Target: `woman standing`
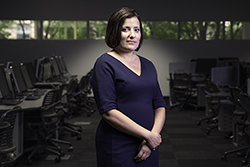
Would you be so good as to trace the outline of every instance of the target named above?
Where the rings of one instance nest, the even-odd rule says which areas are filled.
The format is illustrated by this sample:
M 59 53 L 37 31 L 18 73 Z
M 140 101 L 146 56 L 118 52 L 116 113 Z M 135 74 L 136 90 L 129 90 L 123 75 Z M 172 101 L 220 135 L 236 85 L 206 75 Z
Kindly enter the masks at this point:
M 165 120 L 165 112 L 166 104 L 164 100 L 158 83 L 156 70 L 152 62 L 134 53 L 140 49 L 143 39 L 142 25 L 139 15 L 135 10 L 123 7 L 112 14 L 108 22 L 106 34 L 106 43 L 112 50 L 104 54 L 97 59 L 93 70 L 93 74 L 91 78 L 91 83 L 98 108 L 102 118 L 97 129 L 96 136 L 96 145 L 97 161 L 98 167 L 158 167 L 158 147 L 162 141 L 160 133 L 163 127 Z

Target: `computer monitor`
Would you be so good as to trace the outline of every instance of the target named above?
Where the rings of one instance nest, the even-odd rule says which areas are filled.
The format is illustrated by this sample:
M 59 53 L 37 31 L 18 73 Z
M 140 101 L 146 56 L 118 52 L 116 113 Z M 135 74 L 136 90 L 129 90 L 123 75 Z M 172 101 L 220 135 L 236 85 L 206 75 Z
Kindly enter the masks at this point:
M 36 77 L 38 81 L 42 81 L 43 80 L 44 70 L 43 66 L 45 61 L 45 57 L 41 58 L 39 58 L 35 60 L 35 77 Z
M 64 74 L 68 73 L 68 71 L 63 57 L 62 56 L 58 56 L 58 61 L 60 65 L 62 68 Z
M 8 61 L 6 67 L 8 69 L 12 66 L 13 62 L 12 61 Z
M 61 74 L 63 75 L 67 73 L 66 67 L 63 61 L 63 58 L 60 56 L 54 56 L 55 59 L 57 63 Z
M 249 78 L 248 74 L 249 76 L 249 72 L 250 64 L 245 62 L 240 62 L 239 61 L 238 66 L 235 67 L 234 75 L 232 76 L 234 76 L 233 80 L 234 78 L 234 83 L 243 90 L 245 91 L 247 88 L 247 79 Z
M 59 61 L 59 57 L 58 59 L 59 56 L 54 56 L 55 61 L 56 60 L 59 70 L 62 75 L 65 74 L 65 70 L 64 69 Z
M 35 71 L 34 66 L 32 62 L 25 62 L 27 63 L 23 63 L 23 64 L 26 68 L 30 79 L 33 85 L 36 83 L 37 83 L 38 80 L 37 79 L 35 75 Z
M 3 65 L 0 65 L 0 88 L 1 98 L 8 98 L 12 96 L 12 92 L 10 91 L 6 77 L 6 73 Z
M 216 67 L 217 65 L 217 59 L 202 58 L 198 58 L 197 60 L 196 58 L 196 66 L 195 73 L 200 74 L 207 75 L 205 76 L 210 76 L 211 74 L 211 69 L 212 67 Z
M 45 62 L 43 65 L 43 72 L 42 79 L 44 82 L 51 81 L 51 80 L 53 77 L 52 73 L 51 64 L 50 62 Z
M 26 88 L 29 89 L 33 89 L 34 87 L 30 79 L 29 75 L 25 66 L 24 65 L 20 65 L 20 69 L 25 83 L 26 84 Z
M 219 57 L 218 59 L 220 66 L 232 66 L 234 64 L 239 62 L 239 58 L 237 57 Z
M 13 66 L 11 69 L 12 74 L 15 85 L 17 89 L 17 92 L 21 94 L 25 92 L 26 90 L 27 92 L 27 90 L 24 79 L 23 77 L 19 66 Z
M 54 57 L 51 57 L 52 64 L 53 72 L 54 77 L 60 77 L 61 74 L 56 60 Z

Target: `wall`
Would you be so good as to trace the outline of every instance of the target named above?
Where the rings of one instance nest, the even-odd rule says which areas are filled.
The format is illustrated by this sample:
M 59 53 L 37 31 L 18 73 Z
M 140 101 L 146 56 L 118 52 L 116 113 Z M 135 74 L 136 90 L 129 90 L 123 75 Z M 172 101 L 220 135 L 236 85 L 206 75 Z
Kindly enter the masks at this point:
M 123 6 L 126 6 L 137 9 L 140 13 L 142 20 L 152 21 L 157 20 L 169 21 L 174 20 L 185 20 L 189 21 L 196 20 L 196 21 L 203 20 L 210 20 L 214 21 L 221 20 L 250 21 L 249 8 L 250 10 L 249 1 L 245 0 L 230 1 L 220 0 L 215 1 L 207 0 L 156 0 L 152 1 L 138 0 L 115 0 L 62 0 L 13 0 L 9 1 L 5 0 L 1 4 L 2 7 L 0 11 L 0 19 L 32 19 L 36 20 L 51 19 L 74 20 L 88 20 L 95 19 L 106 20 L 114 10 Z
M 20 19 L 43 20 L 49 19 L 70 20 L 107 20 L 113 11 L 123 6 L 127 6 L 138 10 L 143 21 L 192 21 L 207 20 L 216 21 L 220 20 L 243 21 L 250 21 L 250 14 L 249 16 L 250 6 L 248 0 L 228 1 L 174 0 L 154 0 L 153 2 L 141 0 L 115 0 L 57 0 L 27 0 L 23 1 L 17 0 L 6 1 L 1 2 L 0 19 Z M 242 60 L 249 61 L 250 49 L 250 41 L 161 41 L 145 40 L 144 44 L 138 54 L 144 56 L 153 61 L 159 73 L 159 81 L 164 95 L 168 97 L 169 91 L 167 79 L 168 77 L 168 64 L 171 62 L 188 61 L 192 58 L 211 57 L 240 57 Z M 16 63 L 31 61 L 37 58 L 57 54 L 65 57 L 69 71 L 73 74 L 84 75 L 92 68 L 96 58 L 105 52 L 109 51 L 103 40 L 97 41 L 92 40 L 70 41 L 42 41 L 37 40 L 31 41 L 14 41 L 0 40 L 0 63 L 4 63 L 11 60 Z
M 158 70 L 159 82 L 165 96 L 169 96 L 169 84 L 167 80 L 169 76 L 169 62 L 183 62 L 196 58 L 238 57 L 245 61 L 250 62 L 250 41 L 247 40 L 243 41 L 181 41 L 151 40 L 145 40 L 138 54 L 147 58 L 153 62 Z M 70 41 L 19 41 L 0 41 L 0 63 L 5 63 L 12 60 L 14 64 L 18 64 L 22 62 L 29 62 L 41 57 L 48 57 L 54 54 L 64 56 L 66 61 L 67 67 L 71 74 L 76 74 L 80 76 L 84 75 L 92 68 L 95 61 L 101 54 L 110 50 L 103 40 L 92 40 Z

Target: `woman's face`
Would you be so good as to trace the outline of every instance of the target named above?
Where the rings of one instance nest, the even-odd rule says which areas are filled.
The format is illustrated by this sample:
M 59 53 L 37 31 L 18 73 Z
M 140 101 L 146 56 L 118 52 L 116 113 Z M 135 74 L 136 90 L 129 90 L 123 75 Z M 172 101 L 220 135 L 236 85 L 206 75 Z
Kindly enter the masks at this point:
M 121 36 L 121 40 L 119 45 L 118 48 L 119 49 L 124 51 L 127 52 L 133 51 L 137 49 L 139 45 L 141 37 L 140 23 L 137 17 L 131 17 L 133 18 L 129 18 L 125 19 L 124 23 L 122 27 Z

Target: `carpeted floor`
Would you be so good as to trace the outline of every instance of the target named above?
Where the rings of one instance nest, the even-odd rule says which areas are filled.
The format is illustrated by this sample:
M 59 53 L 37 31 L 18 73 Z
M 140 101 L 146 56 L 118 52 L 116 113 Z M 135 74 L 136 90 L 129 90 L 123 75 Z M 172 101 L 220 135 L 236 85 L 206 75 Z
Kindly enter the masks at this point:
M 196 124 L 198 119 L 205 116 L 205 112 L 201 109 L 199 110 L 189 109 L 181 111 L 175 108 L 167 112 L 167 119 L 162 134 L 163 142 L 160 147 L 160 167 L 241 167 L 241 159 L 236 154 L 228 155 L 226 162 L 221 160 L 222 154 L 227 150 L 232 149 L 236 147 L 232 144 L 232 139 L 226 139 L 225 134 L 214 128 L 208 136 L 205 132 L 208 124 L 204 122 L 199 126 Z M 93 113 L 89 118 L 86 113 L 79 112 L 69 121 L 82 124 L 82 139 L 77 141 L 76 137 L 72 137 L 69 133 L 65 132 L 61 138 L 68 141 L 72 142 L 73 146 L 73 152 L 68 152 L 66 146 L 62 146 L 65 152 L 65 156 L 59 164 L 54 161 L 54 156 L 45 154 L 35 158 L 31 165 L 26 165 L 26 154 L 19 158 L 15 166 L 20 167 L 28 166 L 39 167 L 54 167 L 58 166 L 63 167 L 96 167 L 95 152 L 94 140 L 95 136 L 95 130 L 100 119 L 98 112 Z

